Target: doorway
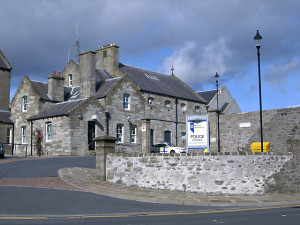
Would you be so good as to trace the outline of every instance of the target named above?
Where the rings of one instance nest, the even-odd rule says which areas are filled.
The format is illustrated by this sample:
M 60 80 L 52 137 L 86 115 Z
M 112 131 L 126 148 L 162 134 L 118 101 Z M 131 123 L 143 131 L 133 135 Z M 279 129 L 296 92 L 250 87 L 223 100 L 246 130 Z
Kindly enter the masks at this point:
M 154 130 L 152 129 L 150 129 L 150 146 L 151 148 L 154 144 Z
M 171 143 L 171 131 L 165 131 L 164 134 L 164 142 Z
M 95 137 L 95 127 L 96 123 L 93 121 L 88 121 L 88 149 L 91 150 L 95 150 L 95 142 L 93 140 Z

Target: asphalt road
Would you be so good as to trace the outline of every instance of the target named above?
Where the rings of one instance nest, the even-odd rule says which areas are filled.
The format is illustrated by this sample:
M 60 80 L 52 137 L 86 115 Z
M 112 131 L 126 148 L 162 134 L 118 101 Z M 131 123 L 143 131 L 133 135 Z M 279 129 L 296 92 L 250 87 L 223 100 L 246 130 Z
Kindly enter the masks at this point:
M 240 224 L 258 225 L 263 224 L 281 224 L 298 225 L 300 220 L 300 207 L 281 207 L 257 209 L 227 208 L 229 207 L 208 207 L 173 205 L 157 204 L 147 203 L 125 200 L 103 196 L 87 192 L 30 187 L 0 186 L 0 224 L 15 225 L 47 224 L 51 225 L 70 224 L 83 224 L 88 225 L 103 224 L 107 225 L 114 224 L 122 224 L 126 225 L 137 224 L 141 225 L 166 224 Z M 0 178 L 25 178 L 48 177 L 57 176 L 57 170 L 66 167 L 80 167 L 95 168 L 95 157 L 65 157 L 63 158 L 56 158 L 29 160 L 14 162 L 0 164 Z
M 0 164 L 0 178 L 27 178 L 48 177 L 58 177 L 58 170 L 62 168 L 78 167 L 89 168 L 95 168 L 95 157 L 63 157 L 61 158 L 45 158 L 30 160 L 18 161 Z M 0 160 L 5 160 L 4 158 Z

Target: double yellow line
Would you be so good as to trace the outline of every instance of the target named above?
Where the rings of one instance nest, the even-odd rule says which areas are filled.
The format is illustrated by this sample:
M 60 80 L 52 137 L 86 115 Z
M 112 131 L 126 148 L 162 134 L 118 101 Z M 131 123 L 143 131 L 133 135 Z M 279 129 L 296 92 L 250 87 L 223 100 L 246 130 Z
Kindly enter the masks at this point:
M 4 216 L 0 216 L 0 220 L 40 220 L 61 219 L 80 219 L 87 218 L 85 219 L 92 218 L 117 218 L 136 217 L 157 216 L 164 216 L 185 215 L 192 215 L 203 214 L 224 213 L 237 212 L 250 211 L 261 210 L 274 209 L 287 208 L 296 207 L 300 207 L 300 205 L 291 205 L 287 206 L 276 206 L 272 207 L 250 208 L 242 209 L 220 210 L 215 211 L 193 212 L 185 212 L 163 213 L 150 213 L 140 214 L 108 215 L 98 215 L 76 216 L 56 216 L 58 217 L 52 216 L 35 216 Z

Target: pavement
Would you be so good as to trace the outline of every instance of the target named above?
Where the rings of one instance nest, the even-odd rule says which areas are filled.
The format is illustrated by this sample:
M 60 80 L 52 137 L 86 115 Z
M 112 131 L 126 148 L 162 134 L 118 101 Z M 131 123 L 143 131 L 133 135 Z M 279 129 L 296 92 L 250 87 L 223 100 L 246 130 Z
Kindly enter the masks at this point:
M 195 193 L 163 190 L 141 188 L 137 187 L 128 187 L 124 185 L 107 182 L 98 180 L 96 174 L 96 169 L 91 169 L 75 167 L 76 168 L 66 168 L 58 170 L 59 177 L 68 184 L 73 186 L 79 189 L 98 194 L 122 199 L 153 203 L 174 204 L 186 205 L 205 206 L 243 206 L 241 207 L 249 206 L 259 207 L 274 206 L 279 206 L 300 205 L 300 193 L 275 194 L 253 195 L 211 195 Z

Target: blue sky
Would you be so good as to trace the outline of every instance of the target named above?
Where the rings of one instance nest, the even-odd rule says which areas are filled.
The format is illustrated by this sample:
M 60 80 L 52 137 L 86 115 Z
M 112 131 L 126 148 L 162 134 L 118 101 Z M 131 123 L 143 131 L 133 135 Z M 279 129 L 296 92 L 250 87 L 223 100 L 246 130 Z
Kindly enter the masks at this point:
M 12 73 L 11 96 L 13 95 L 24 76 L 28 75 L 31 79 L 46 81 L 52 70 L 62 71 L 67 62 L 69 47 L 72 55 L 76 26 L 78 22 L 80 48 L 82 52 L 96 49 L 100 46 L 114 42 L 120 47 L 120 61 L 127 64 L 168 74 L 172 65 L 175 69 L 174 73 L 196 91 L 210 90 L 215 89 L 215 81 L 214 76 L 217 71 L 220 76 L 220 85 L 226 85 L 232 95 L 237 101 L 243 112 L 259 111 L 257 57 L 255 45 L 253 38 L 258 28 L 263 38 L 261 51 L 262 93 L 263 110 L 300 106 L 300 15 L 298 11 L 300 7 L 300 0 L 254 0 L 250 1 L 236 0 L 109 0 L 88 0 L 84 1 L 76 0 L 0 0 L 0 48 L 13 67 Z

